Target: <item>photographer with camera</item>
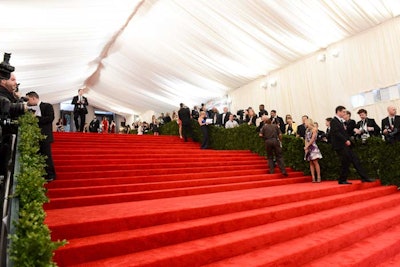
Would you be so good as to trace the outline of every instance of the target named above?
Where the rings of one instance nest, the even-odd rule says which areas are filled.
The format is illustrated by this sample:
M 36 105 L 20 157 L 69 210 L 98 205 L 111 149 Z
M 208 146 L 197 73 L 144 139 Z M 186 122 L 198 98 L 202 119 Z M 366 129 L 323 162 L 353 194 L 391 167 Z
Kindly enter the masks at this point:
M 380 127 L 376 124 L 375 120 L 372 118 L 367 117 L 367 111 L 364 109 L 359 109 L 358 114 L 359 115 L 361 120 L 357 122 L 356 126 L 354 129 L 355 137 L 357 138 L 361 138 L 363 144 L 364 143 L 365 143 L 367 139 L 371 136 L 375 136 L 380 137 L 380 133 L 381 131 Z
M 10 75 L 9 79 L 1 79 L 0 82 L 0 97 L 1 99 L 5 99 L 12 103 L 16 103 L 20 100 L 19 99 L 17 94 L 16 96 L 17 84 L 16 78 L 14 74 L 10 74 Z
M 384 135 L 385 139 L 388 143 L 393 143 L 399 141 L 400 141 L 400 134 L 399 130 L 400 126 L 400 116 L 396 115 L 397 112 L 396 107 L 392 106 L 388 106 L 390 107 L 387 107 L 388 116 L 386 118 L 382 119 L 381 126 L 382 124 L 382 134 Z
M 16 69 L 8 63 L 12 54 L 4 53 L 4 60 L 0 64 L 0 176 L 5 176 L 7 172 L 7 165 L 11 155 L 11 134 L 17 134 L 17 125 L 12 121 L 25 112 L 24 104 L 16 97 L 15 93 L 17 90 L 18 86 L 15 75 L 11 73 Z

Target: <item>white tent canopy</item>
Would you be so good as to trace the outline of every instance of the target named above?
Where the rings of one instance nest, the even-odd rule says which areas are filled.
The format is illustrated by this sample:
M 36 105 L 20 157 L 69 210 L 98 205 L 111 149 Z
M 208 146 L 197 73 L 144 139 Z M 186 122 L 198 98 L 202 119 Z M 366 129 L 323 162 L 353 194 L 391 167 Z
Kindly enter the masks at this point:
M 114 1 L 94 0 L 1 0 L 0 31 L 1 35 L 0 52 L 12 52 L 11 64 L 16 67 L 16 75 L 22 91 L 36 90 L 44 101 L 54 104 L 71 99 L 78 89 L 85 87 L 91 105 L 120 114 L 140 114 L 150 110 L 161 112 L 175 110 L 181 101 L 189 106 L 224 96 L 229 92 L 273 71 L 293 63 L 336 42 L 357 34 L 400 15 L 400 1 L 396 0 L 199 0 L 118 0 Z

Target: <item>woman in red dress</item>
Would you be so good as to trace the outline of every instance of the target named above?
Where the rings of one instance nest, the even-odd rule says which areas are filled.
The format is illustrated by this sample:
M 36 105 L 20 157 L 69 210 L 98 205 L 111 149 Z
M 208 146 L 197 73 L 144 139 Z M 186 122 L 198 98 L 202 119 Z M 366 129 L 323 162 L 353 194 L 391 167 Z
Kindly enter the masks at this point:
M 108 133 L 109 126 L 109 122 L 106 117 L 103 117 L 102 124 L 102 133 Z

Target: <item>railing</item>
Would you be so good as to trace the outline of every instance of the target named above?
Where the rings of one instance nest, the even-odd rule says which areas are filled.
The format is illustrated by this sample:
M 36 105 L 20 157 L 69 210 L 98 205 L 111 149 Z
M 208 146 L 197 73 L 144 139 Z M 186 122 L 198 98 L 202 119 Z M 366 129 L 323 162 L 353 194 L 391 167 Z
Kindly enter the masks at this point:
M 1 224 L 0 247 L 0 267 L 12 267 L 12 263 L 9 258 L 7 252 L 9 246 L 9 242 L 8 236 L 14 232 L 13 222 L 17 220 L 18 216 L 18 200 L 11 197 L 14 193 L 16 182 L 15 178 L 17 173 L 19 170 L 19 164 L 17 154 L 17 136 L 14 134 L 1 137 L 2 150 L 1 152 L 5 162 L 1 163 L 6 168 L 5 172 L 0 177 L 1 196 L 2 204 L 0 208 L 1 210 Z

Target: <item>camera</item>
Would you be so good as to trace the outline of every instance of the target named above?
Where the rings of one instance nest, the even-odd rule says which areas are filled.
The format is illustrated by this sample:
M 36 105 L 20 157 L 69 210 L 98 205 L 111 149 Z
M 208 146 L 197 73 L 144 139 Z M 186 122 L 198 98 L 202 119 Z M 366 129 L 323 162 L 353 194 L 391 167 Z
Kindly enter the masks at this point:
M 11 55 L 10 53 L 4 53 L 4 58 L 3 62 L 0 63 L 0 79 L 4 79 L 6 80 L 10 79 L 11 72 L 12 73 L 15 69 L 15 68 L 9 64 L 9 62 Z

